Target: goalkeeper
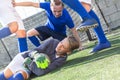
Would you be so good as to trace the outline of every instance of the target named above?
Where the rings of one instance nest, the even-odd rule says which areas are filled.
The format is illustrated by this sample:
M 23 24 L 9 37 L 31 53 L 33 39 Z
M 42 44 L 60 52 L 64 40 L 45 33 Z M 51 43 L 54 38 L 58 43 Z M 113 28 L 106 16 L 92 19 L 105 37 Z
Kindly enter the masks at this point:
M 66 62 L 67 58 L 67 54 L 73 50 L 78 48 L 79 46 L 78 42 L 73 36 L 69 36 L 67 37 L 61 41 L 59 41 L 55 39 L 50 39 L 46 41 L 38 47 L 33 50 L 24 52 L 20 54 L 17 54 L 12 61 L 5 69 L 4 71 L 0 73 L 0 79 L 3 80 L 25 80 L 29 78 L 30 76 L 30 75 L 34 74 L 38 76 L 40 76 L 48 73 L 53 70 L 54 70 L 59 67 L 60 67 Z

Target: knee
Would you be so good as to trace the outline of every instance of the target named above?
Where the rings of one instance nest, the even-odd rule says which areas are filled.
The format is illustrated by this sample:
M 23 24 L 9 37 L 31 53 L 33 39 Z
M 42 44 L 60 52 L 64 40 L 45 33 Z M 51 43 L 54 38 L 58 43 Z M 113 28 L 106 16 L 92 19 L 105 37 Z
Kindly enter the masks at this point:
M 18 23 L 17 22 L 13 22 L 9 24 L 8 24 L 10 31 L 13 33 L 17 32 L 18 28 Z
M 28 37 L 35 36 L 39 34 L 35 29 L 30 29 L 32 30 L 27 31 L 27 35 Z
M 15 73 L 13 77 L 14 80 L 26 80 L 27 79 L 27 75 L 24 71 L 20 71 L 20 72 Z
M 22 38 L 22 37 L 26 37 L 26 31 L 24 30 L 19 30 L 16 32 L 17 36 L 17 37 Z
M 32 36 L 31 30 L 29 30 L 28 32 L 27 30 L 27 35 L 28 37 Z

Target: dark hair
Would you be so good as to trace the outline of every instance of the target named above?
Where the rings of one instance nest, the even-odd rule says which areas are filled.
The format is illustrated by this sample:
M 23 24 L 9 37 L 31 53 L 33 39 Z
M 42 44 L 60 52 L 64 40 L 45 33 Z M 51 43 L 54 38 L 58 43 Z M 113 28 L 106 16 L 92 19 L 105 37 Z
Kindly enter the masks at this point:
M 61 0 L 51 0 L 51 4 L 52 6 L 55 5 L 62 5 L 64 8 L 64 5 Z
M 79 48 L 79 43 L 74 36 L 68 36 L 67 38 L 69 42 L 70 47 L 70 51 L 74 50 L 75 49 Z

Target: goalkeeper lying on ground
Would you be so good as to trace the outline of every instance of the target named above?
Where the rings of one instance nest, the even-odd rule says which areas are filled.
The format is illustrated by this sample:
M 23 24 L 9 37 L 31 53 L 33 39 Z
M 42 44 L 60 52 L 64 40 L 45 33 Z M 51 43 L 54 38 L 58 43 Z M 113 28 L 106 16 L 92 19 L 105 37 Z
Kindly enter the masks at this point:
M 29 78 L 31 73 L 31 75 L 34 74 L 38 76 L 44 75 L 45 74 L 57 68 L 62 66 L 66 61 L 67 57 L 67 53 L 68 53 L 73 50 L 79 47 L 79 44 L 77 40 L 72 36 L 69 36 L 67 37 L 63 40 L 60 42 L 59 41 L 55 39 L 51 39 L 45 42 L 41 45 L 33 50 L 24 52 L 20 54 L 17 54 L 12 61 L 5 69 L 4 71 L 0 73 L 0 80 L 24 80 Z

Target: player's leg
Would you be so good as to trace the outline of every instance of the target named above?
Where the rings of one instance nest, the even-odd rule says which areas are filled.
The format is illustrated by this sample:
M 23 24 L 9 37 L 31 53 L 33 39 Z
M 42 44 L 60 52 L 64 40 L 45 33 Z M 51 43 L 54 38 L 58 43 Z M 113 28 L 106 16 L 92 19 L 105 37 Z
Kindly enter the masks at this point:
M 8 65 L 4 70 L 4 72 L 0 74 L 0 80 L 7 80 L 11 79 L 16 72 L 20 70 L 25 70 L 24 66 L 23 68 L 24 59 L 22 55 L 23 54 L 17 54 L 14 58 Z M 24 74 L 26 73 L 23 73 L 25 77 L 26 80 L 26 74 L 28 73 Z M 29 78 L 29 73 L 28 76 Z M 14 80 L 13 78 L 12 80 Z M 27 70 L 26 71 L 27 73 Z
M 28 50 L 27 40 L 26 36 L 26 32 L 23 28 L 23 30 L 18 30 L 16 34 L 17 34 L 18 42 L 18 46 L 19 52 L 23 52 Z
M 78 0 L 61 0 L 75 11 L 81 16 L 83 20 L 81 24 L 77 29 L 77 30 L 81 30 L 79 31 L 83 30 L 79 28 L 83 27 L 81 28 L 83 28 L 84 31 L 84 27 L 90 28 L 92 25 L 93 27 L 97 25 L 97 21 L 89 15 L 85 9 Z M 85 29 L 86 31 L 86 28 Z
M 35 29 L 29 29 L 31 30 L 27 31 L 27 34 L 28 38 L 31 42 L 32 43 L 37 47 L 40 46 L 40 43 L 37 37 L 35 36 L 39 35 L 38 31 Z
M 63 39 L 67 37 L 67 35 L 66 34 L 62 34 L 61 32 L 61 34 L 56 32 L 56 33 L 52 31 L 50 31 L 51 36 L 55 39 L 62 41 Z
M 0 39 L 4 38 L 10 35 L 11 35 L 11 34 L 16 32 L 18 28 L 18 26 L 17 22 L 12 22 L 8 24 L 8 27 L 4 27 L 0 29 Z
M 14 14 L 18 23 L 18 27 L 19 25 L 18 30 L 16 33 L 16 35 L 18 39 L 18 46 L 19 52 L 23 52 L 28 50 L 27 40 L 26 36 L 26 32 L 24 26 L 22 19 L 20 17 L 17 12 L 14 12 Z
M 25 68 L 23 65 L 24 62 L 24 59 L 22 55 L 24 54 L 24 53 L 23 54 L 21 53 L 21 54 L 17 54 L 12 61 L 9 63 L 9 65 L 5 68 L 4 73 L 6 74 L 5 76 L 7 77 L 8 80 L 16 80 L 16 78 L 18 78 L 18 80 L 23 80 L 29 78 L 30 72 L 28 69 Z M 19 72 L 17 73 L 17 72 Z M 9 72 L 8 72 L 9 71 Z M 20 79 L 19 78 L 20 78 Z
M 12 80 L 24 80 L 24 78 L 22 74 L 23 73 L 18 73 L 14 74 L 14 75 Z
M 93 10 L 92 9 L 89 13 L 98 23 L 99 25 L 95 28 L 94 29 L 95 32 L 97 36 L 98 40 L 98 45 L 94 47 L 92 51 L 90 52 L 96 52 L 103 49 L 111 47 L 111 44 L 110 43 L 107 39 L 102 28 L 100 21 L 97 15 L 95 14 Z
M 13 75 L 13 74 L 9 68 L 7 68 L 2 72 L 0 74 L 0 80 L 9 80 L 7 79 Z
M 4 38 L 10 35 L 11 35 L 11 34 L 16 32 L 18 28 L 18 25 L 12 12 L 14 11 L 12 10 L 11 9 L 11 5 L 10 4 L 8 5 L 9 0 L 6 5 L 5 1 L 1 6 L 0 4 L 0 20 L 3 27 L 1 28 L 0 29 L 0 39 Z
M 1 39 L 8 36 L 13 33 L 15 33 L 18 29 L 18 24 L 16 20 L 16 17 L 14 15 L 14 10 L 15 10 L 11 4 L 10 0 L 9 2 L 8 0 L 6 4 L 4 1 L 2 5 L 0 5 L 0 19 L 1 23 L 3 26 L 4 27 L 0 29 L 0 39 Z
M 57 39 L 61 41 L 62 40 L 66 37 L 67 37 L 67 35 L 63 33 L 58 33 L 50 29 L 46 26 L 43 26 L 35 28 L 39 33 L 39 34 L 38 38 L 42 41 L 50 37 L 55 38 L 53 39 Z
M 7 80 L 7 79 L 4 74 L 4 72 L 0 72 L 0 79 L 3 80 Z
M 37 27 L 29 31 L 28 32 L 27 34 L 28 34 L 28 37 L 29 39 L 37 47 L 37 46 L 40 46 L 40 43 L 39 40 L 43 41 L 50 37 L 50 33 L 49 33 L 49 30 L 47 26 L 40 26 L 40 27 Z M 34 38 L 33 40 L 32 38 Z M 36 37 L 36 36 L 38 36 Z M 37 37 L 39 37 L 37 38 Z M 36 39 L 35 38 L 36 38 Z M 39 38 L 39 39 L 38 39 Z
M 19 71 L 16 73 L 7 80 L 26 80 L 27 78 L 27 74 L 23 71 Z
M 23 80 L 27 79 L 27 75 L 26 72 L 22 71 L 18 71 L 17 73 L 13 74 L 11 70 L 8 68 L 5 70 L 5 76 L 3 72 L 2 75 L 0 78 L 2 80 Z

